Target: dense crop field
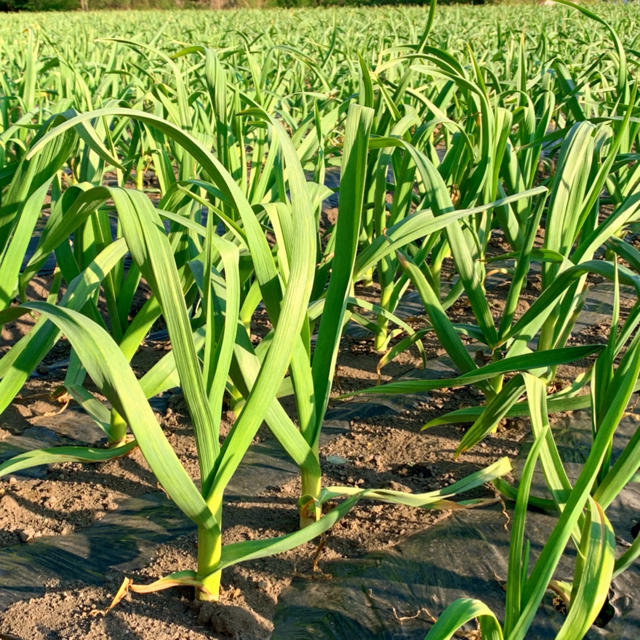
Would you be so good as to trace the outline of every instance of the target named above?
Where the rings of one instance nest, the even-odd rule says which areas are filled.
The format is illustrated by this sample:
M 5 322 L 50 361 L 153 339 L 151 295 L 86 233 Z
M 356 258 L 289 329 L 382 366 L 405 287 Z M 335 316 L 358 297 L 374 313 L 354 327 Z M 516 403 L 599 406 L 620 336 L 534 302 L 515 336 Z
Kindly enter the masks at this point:
M 616 432 L 640 383 L 640 256 L 635 235 L 640 217 L 640 99 L 637 94 L 640 6 L 611 4 L 547 6 L 346 9 L 285 11 L 151 12 L 6 15 L 0 23 L 0 314 L 4 332 L 0 362 L 0 412 L 8 411 L 54 348 L 69 351 L 57 397 L 80 408 L 101 430 L 104 441 L 14 452 L 0 466 L 3 477 L 42 465 L 82 462 L 92 469 L 138 450 L 166 494 L 192 522 L 198 544 L 193 566 L 144 585 L 125 581 L 113 603 L 132 591 L 144 593 L 173 586 L 192 586 L 197 600 L 218 601 L 224 569 L 294 549 L 326 533 L 363 500 L 439 510 L 485 504 L 476 491 L 488 482 L 506 501 L 512 524 L 504 616 L 500 619 L 478 599 L 456 600 L 430 629 L 428 639 L 445 638 L 476 617 L 484 638 L 524 638 L 549 587 L 562 599 L 567 613 L 557 638 L 583 638 L 605 602 L 612 579 L 632 566 L 640 552 L 638 533 L 622 547 L 606 511 L 636 475 L 640 452 L 640 429 L 615 456 Z M 425 426 L 465 425 L 455 456 L 479 446 L 507 417 L 526 417 L 532 448 L 516 478 L 506 457 L 431 491 L 409 492 L 360 484 L 326 485 L 320 444 L 327 408 L 339 396 L 410 396 L 463 387 L 478 401 L 432 416 Z M 223 543 L 225 492 L 263 424 L 299 471 L 298 527 L 278 536 Z M 358 326 L 379 358 L 378 373 L 410 352 L 428 362 L 437 353 L 446 355 L 447 377 L 418 375 L 340 388 L 333 383 L 346 329 Z M 550 415 L 588 409 L 593 435 L 589 455 L 577 475 L 568 474 L 555 442 Z M 151 400 L 177 388 L 184 398 L 198 459 L 190 467 L 177 455 Z M 594 283 L 609 283 L 608 321 L 586 345 L 574 331 Z M 543 509 L 557 520 L 542 551 L 529 558 L 527 506 Z M 151 332 L 166 332 L 167 350 L 142 370 L 133 364 Z M 552 579 L 566 547 L 578 550 L 572 581 Z M 401 305 L 409 293 L 421 304 L 420 321 L 407 317 Z M 536 465 L 543 470 L 547 493 L 533 496 L 531 485 Z M 571 381 L 557 379 L 565 364 L 578 371 Z

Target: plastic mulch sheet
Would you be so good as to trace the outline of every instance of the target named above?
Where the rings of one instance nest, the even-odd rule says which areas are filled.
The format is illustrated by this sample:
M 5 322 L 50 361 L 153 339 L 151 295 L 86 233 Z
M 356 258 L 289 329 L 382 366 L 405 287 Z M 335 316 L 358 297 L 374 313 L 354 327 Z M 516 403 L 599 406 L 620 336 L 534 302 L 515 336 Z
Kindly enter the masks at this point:
M 172 504 L 155 494 L 138 498 L 130 498 L 120 503 L 117 511 L 110 513 L 80 532 L 62 536 L 43 536 L 27 544 L 18 544 L 0 549 L 0 610 L 4 610 L 15 601 L 41 596 L 45 591 L 44 584 L 54 578 L 76 580 L 88 585 L 103 585 L 106 572 L 118 569 L 124 571 L 142 567 L 149 561 L 157 545 L 178 536 L 193 532 L 193 524 Z
M 333 562 L 327 575 L 314 580 L 296 579 L 290 588 L 281 594 L 275 618 L 274 640 L 300 640 L 312 637 L 316 640 L 374 640 L 423 640 L 438 615 L 457 598 L 468 597 L 481 599 L 503 621 L 510 532 L 507 520 L 499 507 L 459 512 L 423 532 L 414 535 L 390 550 L 370 554 L 361 559 Z M 593 625 L 586 639 L 631 640 L 640 637 L 640 568 L 637 563 L 615 580 L 598 626 Z M 556 425 L 554 436 L 571 480 L 577 477 L 589 452 L 592 435 L 589 413 L 576 412 Z M 630 483 L 607 510 L 619 542 L 618 553 L 633 540 L 631 529 L 640 517 L 640 489 L 637 483 Z M 526 638 L 554 639 L 565 618 L 554 606 L 552 596 L 547 593 Z M 526 535 L 531 543 L 531 563 L 535 561 L 557 520 L 551 516 L 530 511 L 527 516 Z M 614 461 L 638 428 L 636 420 L 625 418 L 616 432 L 612 454 Z M 569 545 L 555 575 L 556 579 L 571 580 L 576 551 Z M 531 493 L 547 498 L 543 475 L 538 465 Z M 517 475 L 524 461 L 529 446 L 524 446 L 514 466 Z
M 506 520 L 500 508 L 459 512 L 421 533 L 415 535 L 388 551 L 370 554 L 361 559 L 335 562 L 329 568 L 330 579 L 305 580 L 297 578 L 290 588 L 281 594 L 274 622 L 276 627 L 271 640 L 351 640 L 355 638 L 362 640 L 423 640 L 438 615 L 454 600 L 461 597 L 478 598 L 487 604 L 500 619 L 504 619 L 505 584 L 509 549 L 509 534 L 505 528 Z M 590 639 L 631 640 L 640 636 L 640 571 L 633 567 L 615 581 L 610 600 L 614 615 L 604 628 L 593 627 L 586 637 Z M 541 640 L 554 638 L 565 618 L 553 605 L 551 596 L 547 593 L 527 637 Z M 548 515 L 529 513 L 526 532 L 531 541 L 532 561 L 538 555 L 556 520 Z M 561 579 L 571 578 L 575 554 L 569 549 L 555 576 Z
M 502 620 L 504 613 L 504 583 L 507 573 L 509 526 L 499 506 L 454 513 L 451 517 L 383 552 L 368 554 L 365 558 L 333 562 L 326 575 L 314 580 L 297 578 L 280 597 L 275 617 L 274 640 L 308 639 L 423 639 L 440 613 L 457 597 L 481 598 Z M 115 510 L 85 529 L 66 536 L 41 537 L 33 541 L 0 549 L 0 610 L 15 601 L 41 595 L 49 578 L 68 578 L 95 585 L 104 583 L 104 575 L 111 570 L 128 571 L 146 565 L 156 544 L 193 531 L 193 526 L 176 508 L 159 494 L 127 499 Z M 69 409 L 58 416 L 48 417 L 42 425 L 25 423 L 0 443 L 0 461 L 20 450 L 74 443 L 94 443 L 104 435 L 82 412 Z M 286 459 L 278 443 L 267 441 L 251 448 L 226 494 L 231 501 L 254 495 L 256 487 L 281 484 L 298 474 L 295 465 Z M 640 571 L 637 564 L 615 581 L 610 597 L 611 618 L 603 628 L 592 626 L 587 639 L 632 640 L 640 637 Z M 411 396 L 400 398 L 383 397 L 352 400 L 329 410 L 322 435 L 326 439 L 348 430 L 349 419 L 402 411 L 413 403 Z M 576 412 L 553 430 L 571 476 L 575 478 L 590 448 L 591 429 L 587 414 Z M 622 543 L 632 541 L 631 528 L 639 517 L 640 497 L 637 484 L 630 484 L 607 512 Z M 554 638 L 564 619 L 547 594 L 527 638 Z M 529 512 L 526 533 L 530 539 L 533 563 L 556 522 L 550 515 Z M 594 326 L 606 309 L 606 292 L 580 316 L 583 326 Z M 624 420 L 614 445 L 615 458 L 638 427 L 634 420 Z M 572 575 L 575 554 L 569 546 L 555 577 L 568 580 Z M 414 373 L 419 377 L 436 377 L 450 374 L 445 360 L 430 362 L 428 371 Z M 544 485 L 541 473 L 536 474 L 534 492 L 543 496 Z M 36 476 L 44 474 L 44 468 L 24 472 Z
M 112 570 L 126 572 L 145 566 L 149 561 L 157 545 L 181 535 L 194 534 L 196 528 L 175 506 L 160 494 L 151 494 L 119 502 L 117 511 L 110 512 L 88 527 L 71 534 L 39 537 L 27 544 L 18 543 L 0 549 L 0 612 L 16 601 L 43 595 L 46 581 L 56 578 L 78 581 L 90 585 L 103 585 L 106 574 Z M 0 461 L 6 460 L 22 450 L 63 445 L 95 443 L 105 435 L 82 410 L 70 409 L 60 414 L 34 420 L 43 423 L 34 425 L 24 420 L 22 426 L 0 442 Z M 279 485 L 298 475 L 298 468 L 286 456 L 277 441 L 267 440 L 251 447 L 225 492 L 226 501 L 235 501 L 255 495 L 257 490 L 268 485 Z M 324 441 L 344 432 L 348 424 L 334 416 L 327 424 L 323 437 Z M 19 472 L 15 476 L 45 477 L 47 467 L 41 466 Z

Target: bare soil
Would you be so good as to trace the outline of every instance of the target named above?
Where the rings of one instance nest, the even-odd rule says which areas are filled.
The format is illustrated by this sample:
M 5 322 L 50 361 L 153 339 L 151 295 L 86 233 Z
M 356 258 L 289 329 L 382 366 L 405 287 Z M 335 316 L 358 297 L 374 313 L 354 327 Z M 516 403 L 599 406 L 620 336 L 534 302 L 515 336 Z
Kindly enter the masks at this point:
M 193 601 L 193 590 L 178 588 L 147 595 L 130 594 L 110 612 L 104 613 L 125 575 L 119 571 L 109 572 L 99 588 L 64 578 L 47 582 L 42 596 L 17 601 L 0 614 L 0 638 L 31 640 L 130 638 L 161 640 L 198 640 L 208 638 L 268 638 L 273 628 L 272 620 L 279 594 L 300 574 L 311 580 L 330 580 L 332 576 L 324 571 L 327 561 L 358 556 L 395 545 L 406 536 L 426 528 L 449 514 L 443 512 L 361 502 L 324 537 L 282 555 L 237 565 L 224 571 L 221 603 L 202 605 Z M 397 412 L 366 411 L 349 419 L 347 432 L 328 440 L 321 449 L 325 485 L 343 484 L 411 491 L 426 491 L 445 486 L 503 456 L 515 457 L 528 426 L 524 420 L 508 420 L 495 434 L 454 460 L 454 452 L 466 427 L 462 424 L 420 431 L 427 420 L 457 408 L 482 403 L 482 396 L 471 387 L 427 394 Z M 126 457 L 90 467 L 72 463 L 51 465 L 37 478 L 20 476 L 0 479 L 0 543 L 1 547 L 28 544 L 42 536 L 63 536 L 87 527 L 118 507 L 126 497 L 161 492 L 142 455 L 136 450 Z M 255 495 L 224 505 L 224 543 L 283 535 L 297 528 L 298 479 L 258 488 Z M 31 378 L 12 407 L 0 416 L 0 440 L 34 426 L 47 424 L 47 418 L 62 409 L 50 395 L 60 384 L 63 371 L 53 367 L 44 369 L 41 378 Z M 374 352 L 372 338 L 348 334 L 343 340 L 332 395 L 331 408 L 345 404 L 335 396 L 376 384 L 379 355 Z M 195 532 L 156 547 L 148 566 L 127 575 L 142 584 L 177 570 L 195 568 L 196 544 Z M 193 477 L 197 477 L 197 460 L 189 419 L 180 396 L 175 395 L 161 418 L 172 446 Z M 406 352 L 382 370 L 382 381 L 396 379 L 422 366 L 416 348 Z M 165 351 L 167 344 L 147 344 L 134 364 L 142 372 Z M 29 319 L 3 328 L 3 345 L 10 345 L 32 325 Z M 424 342 L 429 361 L 444 355 L 436 339 L 427 336 Z M 538 294 L 535 278 L 522 296 L 520 315 Z M 455 321 L 464 321 L 470 314 L 463 299 L 451 309 Z M 490 306 L 498 316 L 505 291 L 498 284 Z M 575 376 L 574 369 L 559 370 L 560 383 Z M 425 325 L 426 318 L 418 314 L 409 320 L 417 328 Z M 489 488 L 478 490 L 475 495 L 496 498 Z M 263 426 L 256 440 L 270 437 Z M 235 417 L 228 411 L 225 433 Z M 61 341 L 57 357 L 64 356 L 65 345 Z M 591 333 L 582 337 L 586 343 L 595 338 Z
M 361 504 L 333 527 L 320 546 L 315 541 L 285 554 L 236 566 L 224 571 L 221 604 L 199 606 L 189 589 L 175 589 L 149 595 L 129 595 L 112 612 L 102 614 L 123 579 L 123 574 L 107 575 L 101 589 L 65 579 L 49 583 L 43 596 L 16 602 L 0 615 L 0 637 L 28 640 L 92 638 L 188 639 L 269 637 L 278 595 L 296 575 L 308 575 L 311 580 L 331 579 L 322 570 L 328 560 L 356 556 L 393 545 L 406 536 L 446 517 L 447 513 L 380 504 Z M 403 413 L 350 420 L 348 432 L 329 441 L 321 451 L 326 485 L 343 484 L 411 491 L 426 491 L 445 486 L 504 455 L 515 456 L 525 423 L 514 424 L 454 461 L 452 456 L 463 430 L 459 427 L 444 427 L 424 432 L 419 430 L 430 417 L 480 399 L 473 392 L 435 393 Z M 49 466 L 41 478 L 18 476 L 3 479 L 0 485 L 0 546 L 27 544 L 41 536 L 65 535 L 88 526 L 117 507 L 124 498 L 160 491 L 139 450 L 134 451 L 127 457 L 92 466 L 69 463 Z M 247 501 L 225 505 L 224 543 L 281 535 L 297 527 L 296 500 L 300 493 L 297 479 L 280 486 L 268 486 Z M 55 370 L 45 378 L 30 380 L 13 406 L 0 417 L 0 439 L 42 423 L 62 407 L 48 396 L 60 383 Z M 345 338 L 335 383 L 335 394 L 375 384 L 378 355 L 373 352 L 372 339 Z M 175 570 L 195 568 L 195 535 L 179 538 L 157 548 L 150 564 L 132 577 L 138 582 L 149 582 Z M 189 420 L 180 397 L 174 398 L 162 419 L 172 445 L 192 476 L 197 476 L 197 461 Z M 411 351 L 384 369 L 383 381 L 407 372 L 419 365 L 418 354 Z M 433 345 L 427 347 L 430 358 L 439 354 Z

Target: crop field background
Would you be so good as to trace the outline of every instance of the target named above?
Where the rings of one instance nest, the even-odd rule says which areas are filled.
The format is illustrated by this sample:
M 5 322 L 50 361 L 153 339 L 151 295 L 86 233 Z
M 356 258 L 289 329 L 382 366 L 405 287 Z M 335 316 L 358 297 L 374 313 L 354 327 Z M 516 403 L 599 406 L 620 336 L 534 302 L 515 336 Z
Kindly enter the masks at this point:
M 639 415 L 635 412 L 640 372 L 640 4 L 576 4 L 563 0 L 553 4 L 201 11 L 126 11 L 1 14 L 0 28 L 0 638 L 428 638 L 525 639 L 635 638 L 640 636 Z

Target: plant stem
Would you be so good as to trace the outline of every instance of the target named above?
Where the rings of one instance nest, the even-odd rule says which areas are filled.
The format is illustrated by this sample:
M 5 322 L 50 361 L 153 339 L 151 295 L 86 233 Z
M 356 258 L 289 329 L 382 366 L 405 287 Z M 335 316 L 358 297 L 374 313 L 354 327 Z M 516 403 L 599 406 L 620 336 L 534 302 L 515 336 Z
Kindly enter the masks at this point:
M 198 548 L 197 569 L 198 577 L 206 591 L 202 589 L 196 590 L 196 599 L 203 601 L 218 601 L 220 593 L 221 570 L 215 571 L 211 570 L 220 562 L 222 543 L 220 532 L 213 533 L 198 526 Z
M 301 470 L 301 479 L 302 485 L 301 492 L 301 496 L 298 503 L 299 505 L 300 529 L 317 521 L 322 515 L 319 499 L 322 486 L 321 479 L 321 475 L 317 473 L 313 473 L 303 468 Z
M 389 321 L 384 316 L 380 315 L 377 320 L 377 325 L 379 329 L 378 333 L 375 335 L 374 348 L 377 353 L 383 353 L 388 347 L 390 337 L 388 329 Z M 380 306 L 385 309 L 388 309 L 393 292 L 393 283 L 383 282 L 381 285 L 381 293 Z M 387 268 L 380 275 L 380 279 L 385 281 L 389 278 L 386 275 Z
M 110 421 L 109 446 L 112 447 L 119 446 L 125 442 L 127 430 L 127 423 L 114 408 L 111 410 Z

